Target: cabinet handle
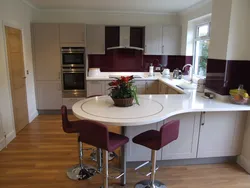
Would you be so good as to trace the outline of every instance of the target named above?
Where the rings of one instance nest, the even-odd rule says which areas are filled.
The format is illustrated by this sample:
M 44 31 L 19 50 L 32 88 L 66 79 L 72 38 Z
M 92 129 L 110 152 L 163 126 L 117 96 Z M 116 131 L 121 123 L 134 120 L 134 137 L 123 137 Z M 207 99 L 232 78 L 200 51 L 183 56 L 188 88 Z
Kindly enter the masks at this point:
M 145 45 L 145 47 L 144 52 L 147 53 L 147 45 Z
M 164 44 L 162 47 L 162 54 L 164 54 Z
M 205 124 L 205 113 L 207 112 L 202 112 L 201 115 L 201 126 L 204 126 Z

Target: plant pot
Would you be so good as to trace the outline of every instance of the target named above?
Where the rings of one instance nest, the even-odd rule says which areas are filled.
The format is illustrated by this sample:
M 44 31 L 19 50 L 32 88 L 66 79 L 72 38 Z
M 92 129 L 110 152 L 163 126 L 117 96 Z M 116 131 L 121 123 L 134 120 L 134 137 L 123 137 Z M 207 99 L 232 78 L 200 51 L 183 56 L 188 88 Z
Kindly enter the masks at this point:
M 128 98 L 120 99 L 112 98 L 114 102 L 114 105 L 120 107 L 128 107 L 133 105 L 133 102 L 134 98 Z

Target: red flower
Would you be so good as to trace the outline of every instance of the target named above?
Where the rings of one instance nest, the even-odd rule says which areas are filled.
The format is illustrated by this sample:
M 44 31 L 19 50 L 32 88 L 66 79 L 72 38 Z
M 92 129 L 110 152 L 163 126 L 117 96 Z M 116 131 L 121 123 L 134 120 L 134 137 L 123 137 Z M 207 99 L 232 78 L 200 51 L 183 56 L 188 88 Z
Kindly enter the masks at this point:
M 109 86 L 118 86 L 119 84 L 118 80 L 114 80 L 116 81 L 112 81 L 110 84 L 109 82 Z
M 121 76 L 121 80 L 126 83 L 127 83 L 134 78 L 132 77 L 134 76 L 126 76 L 128 77 Z

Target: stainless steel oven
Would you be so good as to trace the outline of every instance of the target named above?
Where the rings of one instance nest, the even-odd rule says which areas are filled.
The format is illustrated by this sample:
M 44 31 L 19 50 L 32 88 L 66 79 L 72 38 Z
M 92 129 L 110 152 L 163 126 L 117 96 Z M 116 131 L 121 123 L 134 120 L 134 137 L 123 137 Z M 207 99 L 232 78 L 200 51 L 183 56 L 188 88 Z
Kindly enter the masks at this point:
M 85 48 L 81 47 L 63 47 L 61 48 L 62 62 L 62 67 L 80 67 L 84 68 L 85 66 Z
M 85 69 L 83 68 L 69 68 L 71 67 L 65 68 L 65 66 L 62 70 L 62 78 L 63 92 L 64 96 L 66 94 L 73 96 L 80 96 L 84 97 L 85 95 L 85 86 L 86 88 L 85 79 Z

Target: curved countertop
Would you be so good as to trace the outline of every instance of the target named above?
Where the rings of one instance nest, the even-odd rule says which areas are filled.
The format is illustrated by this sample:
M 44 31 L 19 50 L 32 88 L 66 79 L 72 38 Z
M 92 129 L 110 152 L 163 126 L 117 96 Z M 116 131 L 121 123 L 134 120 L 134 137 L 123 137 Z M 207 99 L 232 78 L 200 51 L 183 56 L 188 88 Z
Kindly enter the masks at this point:
M 204 98 L 202 94 L 196 93 L 196 89 L 192 91 L 185 91 L 185 94 L 169 95 L 139 95 L 139 100 L 140 104 L 139 106 L 135 104 L 133 106 L 124 108 L 114 106 L 112 99 L 108 96 L 93 97 L 88 99 L 82 100 L 74 104 L 72 108 L 74 115 L 80 119 L 87 119 L 96 121 L 101 122 L 105 124 L 116 126 L 137 126 L 149 124 L 159 122 L 168 118 L 172 116 L 184 113 L 194 112 L 225 111 L 250 111 L 250 105 L 238 105 L 227 102 L 221 101 L 214 99 L 213 100 Z

